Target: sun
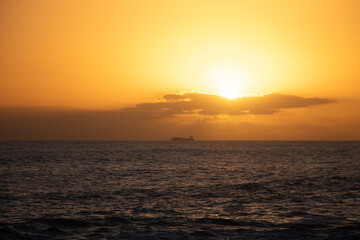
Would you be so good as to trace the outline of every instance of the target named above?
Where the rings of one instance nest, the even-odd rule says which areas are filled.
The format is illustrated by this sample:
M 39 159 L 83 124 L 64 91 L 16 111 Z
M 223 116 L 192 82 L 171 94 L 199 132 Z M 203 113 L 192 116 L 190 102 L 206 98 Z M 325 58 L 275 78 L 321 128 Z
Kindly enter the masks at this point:
M 250 80 L 250 77 L 248 72 L 236 64 L 224 63 L 213 66 L 209 71 L 209 77 L 207 78 L 211 80 L 213 86 L 220 96 L 230 99 L 234 99 L 242 96 L 245 92 Z
M 222 90 L 219 94 L 219 96 L 224 97 L 230 99 L 235 99 L 239 97 L 239 95 L 236 91 L 230 90 Z

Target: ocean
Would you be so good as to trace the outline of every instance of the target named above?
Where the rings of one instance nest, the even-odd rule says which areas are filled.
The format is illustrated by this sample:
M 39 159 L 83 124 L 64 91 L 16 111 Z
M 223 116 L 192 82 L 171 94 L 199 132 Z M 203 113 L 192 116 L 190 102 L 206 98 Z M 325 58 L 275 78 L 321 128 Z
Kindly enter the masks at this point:
M 65 142 L 0 142 L 0 239 L 149 239 L 360 239 L 360 142 L 286 142 L 206 141 L 184 142 L 159 141 Z

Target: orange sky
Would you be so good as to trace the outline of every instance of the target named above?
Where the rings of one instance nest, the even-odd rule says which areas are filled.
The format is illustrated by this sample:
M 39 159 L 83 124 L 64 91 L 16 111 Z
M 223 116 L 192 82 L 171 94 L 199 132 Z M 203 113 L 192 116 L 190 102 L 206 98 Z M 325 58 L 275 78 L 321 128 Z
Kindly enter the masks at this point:
M 231 1 L 193 0 L 172 1 L 164 0 L 80 1 L 53 0 L 19 1 L 4 0 L 0 2 L 0 116 L 0 140 L 67 139 L 167 139 L 174 135 L 195 135 L 196 139 L 285 140 L 360 140 L 360 94 L 360 1 L 355 0 L 281 1 Z M 180 102 L 170 103 L 164 96 L 193 91 L 204 96 L 205 104 L 198 102 L 198 98 L 188 99 L 192 104 L 179 109 Z M 237 97 L 246 95 L 230 109 L 237 109 L 237 113 L 221 104 L 222 100 L 210 100 L 210 94 Z M 264 102 L 268 93 L 281 94 L 281 107 L 273 102 Z M 255 113 L 254 108 L 246 102 L 256 95 L 253 102 L 270 112 Z M 66 123 L 59 120 L 46 121 L 55 109 Z M 293 96 L 299 97 L 299 105 L 288 105 L 284 104 Z M 109 124 L 97 112 L 106 112 L 114 118 Z M 77 127 L 81 119 L 89 124 L 80 131 Z M 140 119 L 135 119 L 126 108 L 132 108 Z M 159 102 L 166 106 L 165 110 L 153 107 Z M 144 103 L 151 107 L 151 111 L 143 110 Z M 87 118 L 76 118 L 85 111 Z M 158 117 L 160 109 L 168 114 Z M 159 127 L 166 129 L 160 133 L 154 130 Z M 312 98 L 318 98 L 321 103 L 313 102 Z M 139 133 L 139 123 L 144 127 Z M 55 131 L 56 126 L 64 130 Z M 31 122 L 29 118 L 39 120 Z M 95 128 L 98 132 L 90 132 Z

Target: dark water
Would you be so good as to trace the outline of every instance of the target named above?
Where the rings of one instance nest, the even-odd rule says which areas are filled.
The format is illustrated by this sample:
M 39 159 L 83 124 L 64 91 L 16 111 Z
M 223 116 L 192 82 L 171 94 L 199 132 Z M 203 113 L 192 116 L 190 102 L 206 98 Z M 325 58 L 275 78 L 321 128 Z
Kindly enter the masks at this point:
M 360 142 L 1 142 L 0 147 L 0 239 L 356 239 L 360 238 Z

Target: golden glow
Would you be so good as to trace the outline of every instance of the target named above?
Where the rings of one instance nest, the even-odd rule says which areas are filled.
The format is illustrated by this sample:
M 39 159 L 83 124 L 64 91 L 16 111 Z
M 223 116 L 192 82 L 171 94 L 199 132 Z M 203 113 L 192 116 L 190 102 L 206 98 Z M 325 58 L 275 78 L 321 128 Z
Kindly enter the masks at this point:
M 267 1 L 199 0 L 195 1 L 141 0 L 102 1 L 88 0 L 67 1 L 61 0 L 22 1 L 0 1 L 0 107 L 51 106 L 90 109 L 118 109 L 152 101 L 168 93 L 194 90 L 199 92 L 214 93 L 230 99 L 270 92 L 306 97 L 340 99 L 360 99 L 360 70 L 359 66 L 360 47 L 359 14 L 360 0 L 316 0 L 291 1 L 275 0 Z M 291 119 L 301 124 L 307 117 L 297 115 L 300 111 L 296 109 L 282 113 L 264 116 L 262 124 L 272 123 L 270 119 L 279 116 L 279 126 L 285 126 Z M 333 116 L 330 110 L 309 123 L 319 126 Z M 359 105 L 349 104 L 347 120 L 357 123 L 350 115 Z M 250 121 L 255 125 L 260 123 L 260 117 L 249 115 Z M 342 127 L 335 120 L 333 129 Z
M 227 96 L 245 93 L 284 92 L 310 96 L 320 96 L 357 97 L 360 86 L 360 70 L 357 65 L 360 52 L 360 38 L 358 12 L 360 1 L 304 1 L 300 4 L 296 1 L 229 1 L 186 1 L 143 0 L 139 5 L 130 0 L 103 2 L 81 0 L 70 3 L 66 1 L 55 0 L 51 1 L 3 1 L 0 5 L 0 32 L 2 37 L 0 63 L 0 106 L 39 106 L 50 105 L 86 108 L 110 108 L 151 100 L 167 92 L 195 90 L 205 92 L 237 92 Z M 241 76 L 235 81 L 236 71 L 245 72 L 251 79 Z M 343 84 L 336 84 L 340 78 Z M 208 73 L 215 75 L 209 78 Z

